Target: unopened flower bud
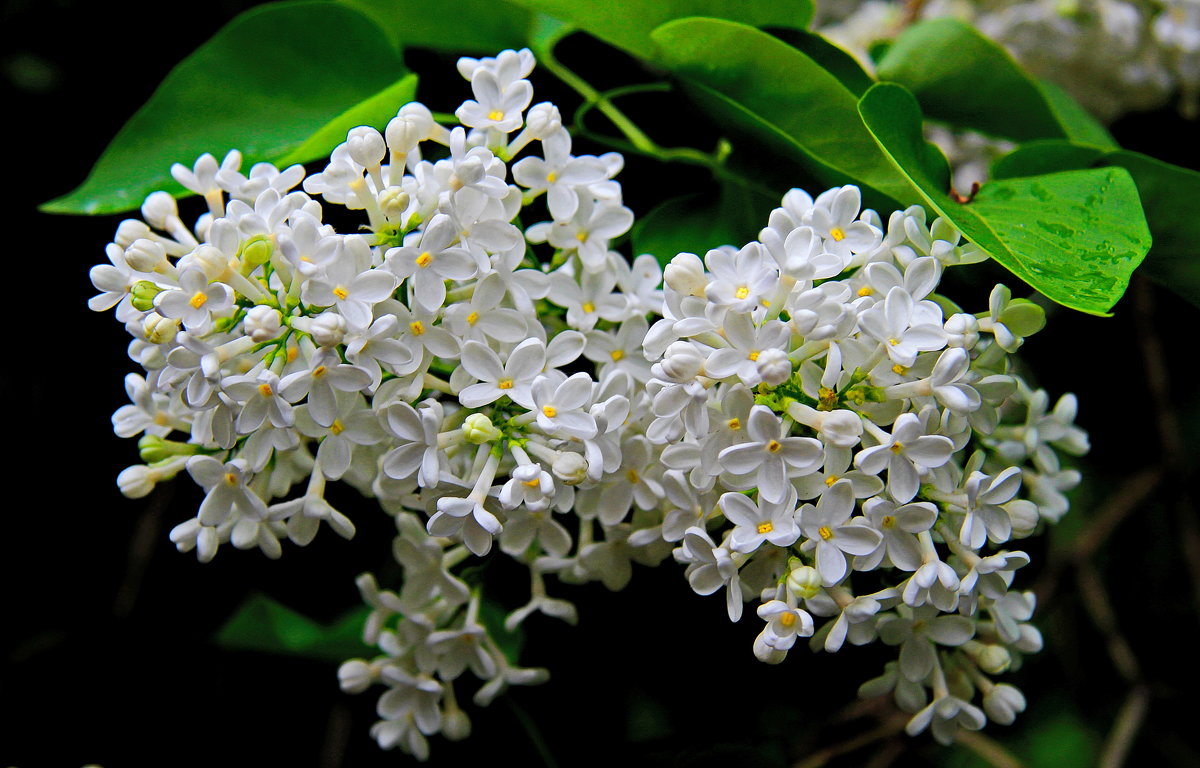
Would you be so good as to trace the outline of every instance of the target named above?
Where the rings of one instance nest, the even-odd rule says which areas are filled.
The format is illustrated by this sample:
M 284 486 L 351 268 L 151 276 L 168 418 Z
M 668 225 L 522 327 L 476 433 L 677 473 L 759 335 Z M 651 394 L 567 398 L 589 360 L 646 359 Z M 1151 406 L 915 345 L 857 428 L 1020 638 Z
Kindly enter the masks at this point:
M 121 222 L 118 226 L 114 242 L 123 248 L 127 248 L 139 239 L 148 238 L 153 234 L 149 227 L 143 221 L 135 219 L 128 219 Z
M 545 138 L 556 131 L 562 128 L 562 124 L 560 112 L 554 104 L 546 102 L 532 106 L 526 116 L 526 128 L 533 137 L 540 140 Z
M 149 225 L 157 229 L 163 230 L 167 229 L 167 220 L 178 217 L 178 210 L 174 198 L 165 191 L 156 191 L 147 196 L 141 208 L 142 216 Z
M 379 678 L 376 671 L 370 664 L 360 659 L 352 659 L 343 663 L 338 670 L 339 685 L 344 693 L 358 693 L 365 690 Z
M 377 198 L 384 216 L 390 220 L 398 221 L 410 204 L 410 195 L 397 186 L 392 186 L 384 189 Z
M 247 240 L 242 246 L 239 255 L 242 265 L 242 270 L 245 275 L 269 261 L 273 253 L 274 249 L 271 239 L 264 235 L 257 235 Z
M 309 331 L 315 343 L 320 347 L 332 347 L 341 343 L 347 329 L 347 324 L 345 318 L 335 312 L 326 312 L 313 319 Z
M 1012 656 L 1006 647 L 996 644 L 984 644 L 976 656 L 975 660 L 980 669 L 986 673 L 996 675 L 1006 672 L 1012 664 Z
M 685 252 L 677 254 L 664 269 L 664 280 L 667 286 L 678 293 L 685 296 L 704 296 L 707 283 L 703 262 L 697 255 Z
M 154 308 L 154 298 L 164 290 L 153 282 L 143 280 L 136 283 L 130 289 L 132 306 L 136 309 L 143 312 L 148 311 Z
M 822 438 L 829 444 L 841 448 L 851 448 L 859 443 L 863 432 L 863 425 L 861 417 L 855 412 L 843 409 L 825 412 L 818 427 Z
M 822 585 L 822 578 L 815 567 L 804 565 L 800 565 L 789 572 L 787 579 L 787 586 L 796 597 L 804 599 L 811 599 L 817 595 Z
M 385 155 L 386 149 L 384 138 L 376 129 L 368 126 L 360 126 L 350 130 L 347 136 L 346 145 L 352 160 L 359 165 L 365 168 L 370 169 L 378 167 Z
M 1025 710 L 1026 702 L 1024 695 L 1015 687 L 1004 683 L 996 685 L 983 696 L 983 707 L 988 717 L 994 721 L 1004 725 L 1012 724 L 1017 714 Z
M 157 271 L 166 260 L 165 250 L 162 245 L 145 238 L 138 238 L 124 252 L 125 259 L 128 265 L 136 270 L 149 273 Z
M 117 483 L 122 494 L 129 498 L 141 498 L 146 496 L 155 488 L 156 478 L 152 470 L 144 465 L 135 465 L 127 468 L 118 475 Z
M 574 452 L 565 451 L 558 454 L 552 464 L 552 472 L 559 480 L 568 485 L 577 485 L 583 482 L 587 477 L 588 463 L 582 455 Z
M 217 279 L 228 269 L 229 263 L 228 257 L 217 247 L 209 245 L 202 245 L 182 258 L 176 266 L 181 270 L 190 267 L 198 268 L 203 271 L 208 281 L 213 281 Z
M 947 337 L 947 344 L 951 347 L 957 347 L 969 350 L 974 348 L 979 338 L 979 326 L 978 319 L 972 315 L 958 312 L 947 319 L 944 326 Z
M 793 371 L 792 365 L 787 353 L 780 349 L 774 348 L 769 348 L 760 353 L 756 362 L 757 372 L 764 382 L 771 386 L 779 386 L 790 379 Z
M 706 359 L 689 341 L 678 341 L 669 345 L 662 360 L 657 366 L 665 378 L 681 383 L 693 380 L 703 369 Z
M 163 344 L 173 341 L 180 328 L 180 320 L 164 318 L 156 312 L 150 312 L 142 322 L 142 330 L 145 340 L 152 344 Z
M 485 413 L 474 413 L 467 417 L 462 426 L 462 431 L 467 441 L 476 444 L 482 444 L 491 442 L 500 438 L 501 433 L 493 424 L 491 420 Z
M 452 741 L 460 741 L 469 737 L 471 730 L 470 719 L 461 708 L 455 707 L 446 711 L 442 723 L 442 735 Z
M 258 305 L 248 311 L 244 321 L 244 331 L 254 342 L 259 343 L 277 338 L 282 333 L 282 318 L 278 310 L 266 305 Z

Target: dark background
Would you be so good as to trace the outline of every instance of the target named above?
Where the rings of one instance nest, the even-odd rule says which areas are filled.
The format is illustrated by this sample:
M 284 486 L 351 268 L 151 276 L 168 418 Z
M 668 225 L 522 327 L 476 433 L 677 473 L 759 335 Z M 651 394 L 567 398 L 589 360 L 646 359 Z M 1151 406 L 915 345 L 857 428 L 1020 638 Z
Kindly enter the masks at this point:
M 360 530 L 353 542 L 323 533 L 309 548 L 286 547 L 281 562 L 226 548 L 211 565 L 174 551 L 166 532 L 191 515 L 200 496 L 186 478 L 141 500 L 125 500 L 115 488 L 116 473 L 137 460 L 135 442 L 114 437 L 108 416 L 123 403 L 127 336 L 117 323 L 86 308 L 93 290 L 88 277 L 121 218 L 50 217 L 34 207 L 75 187 L 120 126 L 173 66 L 249 3 L 220 0 L 176 6 L 9 0 L 0 17 L 0 65 L 4 88 L 6 283 L 3 389 L 6 502 L 0 515 L 0 766 L 395 765 L 412 759 L 378 751 L 368 733 L 379 688 L 354 697 L 339 692 L 333 663 L 222 649 L 211 638 L 250 593 L 261 591 L 324 622 L 359 603 L 353 577 L 385 568 L 393 530 L 389 518 L 350 492 L 341 497 Z M 1195 673 L 1200 553 L 1190 492 L 1197 405 L 1194 371 L 1196 308 L 1140 280 L 1109 320 L 1053 311 L 1050 326 L 1022 351 L 1052 395 L 1075 390 L 1094 446 L 1072 514 L 1052 535 L 1026 542 L 1036 562 L 1020 574 L 1024 587 L 1038 586 L 1047 649 L 1007 679 L 1025 689 L 1031 708 L 1011 729 L 989 725 L 986 735 L 1034 766 L 1061 754 L 1059 765 L 1085 765 L 1099 754 L 1118 720 L 1135 728 L 1127 764 L 1198 765 L 1193 700 L 1181 681 Z M 892 729 L 833 765 L 971 765 L 972 749 L 938 750 L 927 737 L 899 738 L 886 710 L 854 706 L 854 688 L 878 672 L 892 649 L 851 647 L 833 656 L 797 649 L 779 668 L 759 664 L 750 652 L 756 621 L 730 626 L 721 599 L 694 596 L 676 568 L 638 569 L 626 592 L 551 585 L 552 594 L 577 598 L 583 620 L 576 629 L 534 616 L 522 662 L 551 668 L 550 684 L 514 692 L 483 710 L 469 706 L 476 732 L 462 745 L 433 738 L 433 764 L 455 765 L 503 756 L 531 765 L 591 765 L 613 760 L 650 765 L 791 765 L 881 726 Z M 1195 126 L 1167 111 L 1128 118 L 1114 128 L 1123 145 L 1195 168 Z M 658 200 L 661 166 L 632 157 L 622 179 L 630 206 L 640 213 Z M 431 94 L 439 71 L 451 74 L 452 60 L 418 52 L 408 57 L 433 108 L 450 109 L 467 93 L 456 77 L 452 98 Z M 620 82 L 630 64 L 598 45 L 575 39 L 562 58 L 585 73 L 598 60 L 615 69 L 595 76 Z M 510 608 L 524 601 L 525 575 L 498 563 L 490 574 Z M 645 104 L 645 124 L 667 136 L 680 104 Z M 960 289 L 984 298 L 987 279 L 1004 279 L 982 271 Z M 539 98 L 571 98 L 534 73 Z M 681 186 L 704 184 L 685 175 Z

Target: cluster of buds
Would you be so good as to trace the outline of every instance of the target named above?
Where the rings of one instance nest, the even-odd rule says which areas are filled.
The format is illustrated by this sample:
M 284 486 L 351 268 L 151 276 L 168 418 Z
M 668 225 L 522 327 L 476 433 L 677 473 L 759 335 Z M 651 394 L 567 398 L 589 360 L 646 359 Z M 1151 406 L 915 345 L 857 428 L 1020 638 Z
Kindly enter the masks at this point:
M 347 692 L 382 684 L 373 734 L 381 746 L 427 757 L 431 734 L 463 739 L 471 730 L 454 685 L 468 669 L 481 681 L 474 702 L 486 705 L 508 685 L 541 682 L 548 673 L 515 665 L 482 619 L 482 587 L 463 573 L 477 557 L 505 555 L 529 570 L 530 598 L 503 622 L 511 631 L 535 611 L 574 623 L 576 606 L 547 592 L 547 579 L 624 588 L 637 564 L 678 563 L 692 588 L 705 595 L 724 589 L 731 620 L 752 600 L 764 625 L 753 650 L 764 662 L 780 662 L 800 636 L 828 652 L 877 639 L 900 647 L 899 660 L 865 690 L 887 691 L 940 739 L 983 724 L 986 715 L 1007 722 L 1025 705 L 1015 687 L 990 681 L 1039 645 L 1031 595 L 1007 589 L 1027 555 L 1005 545 L 1062 514 L 1077 474 L 1061 467 L 1057 452 L 1087 449 L 1068 396 L 1054 408 L 1010 369 L 1009 355 L 1044 322 L 1040 308 L 996 287 L 988 311 L 969 315 L 934 293 L 944 268 L 983 257 L 942 220 L 929 223 L 918 206 L 892 215 L 886 227 L 849 186 L 816 197 L 790 191 L 755 243 L 676 257 L 664 272 L 651 255 L 629 260 L 610 247 L 634 223 L 617 181 L 620 155 L 576 156 L 556 106 L 532 103 L 530 52 L 504 51 L 494 58 L 459 60 L 473 93 L 446 128 L 419 102 L 404 106 L 384 130 L 354 128 L 320 174 L 259 164 L 243 175 L 238 153 L 173 168 L 174 177 L 208 204 L 190 228 L 164 192 L 148 197 L 139 220 L 122 222 L 104 265 L 93 268 L 94 310 L 113 309 L 134 338 L 128 353 L 145 371 L 126 377 L 131 402 L 112 418 L 118 435 L 139 436 L 142 461 L 118 477 L 123 493 L 137 497 L 184 471 L 206 491 L 197 513 L 169 534 L 178 548 L 210 561 L 224 544 L 280 557 L 284 542 L 307 545 L 324 523 L 345 538 L 355 534 L 351 516 L 325 499 L 327 482 L 343 481 L 374 501 L 397 522 L 393 553 L 405 577 L 391 590 L 365 572 L 357 583 L 372 611 L 363 636 L 380 654 L 343 663 L 338 677 Z M 345 235 L 326 223 L 319 198 L 367 219 L 361 230 Z

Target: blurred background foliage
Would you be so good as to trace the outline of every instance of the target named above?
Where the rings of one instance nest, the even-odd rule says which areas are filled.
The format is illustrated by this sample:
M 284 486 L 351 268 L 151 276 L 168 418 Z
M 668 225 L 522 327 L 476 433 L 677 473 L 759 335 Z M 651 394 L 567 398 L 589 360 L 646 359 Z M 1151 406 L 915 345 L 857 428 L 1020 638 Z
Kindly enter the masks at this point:
M 219 0 L 176 7 L 98 4 L 78 0 L 6 1 L 0 19 L 0 38 L 9 168 L 5 188 L 10 336 L 2 393 L 9 415 L 0 625 L 0 764 L 22 766 L 394 765 L 412 759 L 379 751 L 368 735 L 375 697 L 342 695 L 336 684 L 336 660 L 354 652 L 355 576 L 373 563 L 382 582 L 399 576 L 385 565 L 393 529 L 389 517 L 347 493 L 340 506 L 359 510 L 354 541 L 324 537 L 272 564 L 242 552 L 204 566 L 175 552 L 165 533 L 200 501 L 196 489 L 184 482 L 134 502 L 120 497 L 113 478 L 135 458 L 134 445 L 113 436 L 107 416 L 124 402 L 124 331 L 87 310 L 88 268 L 99 261 L 120 217 L 51 217 L 35 206 L 76 186 L 111 139 L 173 66 L 251 3 Z M 1037 383 L 1055 395 L 1073 390 L 1093 446 L 1070 514 L 1047 535 L 1026 542 L 1034 562 L 1019 578 L 1037 593 L 1046 649 L 1010 676 L 1031 702 L 1014 727 L 991 726 L 948 749 L 900 733 L 906 718 L 881 701 L 856 701 L 853 687 L 879 670 L 890 650 L 852 647 L 832 656 L 798 650 L 778 668 L 754 660 L 751 622 L 730 626 L 719 601 L 697 597 L 673 568 L 639 569 L 624 594 L 595 585 L 573 588 L 582 619 L 575 629 L 535 616 L 514 643 L 523 663 L 551 669 L 549 685 L 513 691 L 486 710 L 473 709 L 474 735 L 464 743 L 435 742 L 432 765 L 459 765 L 495 755 L 532 765 L 774 766 L 1200 766 L 1191 684 L 1200 666 L 1194 652 L 1200 612 L 1200 533 L 1193 496 L 1200 417 L 1194 358 L 1197 309 L 1137 275 L 1131 289 L 1107 320 L 1048 305 L 1050 325 L 1021 350 Z M 622 177 L 627 205 L 644 217 L 692 217 L 699 237 L 753 238 L 782 188 L 746 192 L 695 164 L 662 162 L 630 152 Z M 623 98 L 621 107 L 665 147 L 685 130 L 691 146 L 716 147 L 723 127 L 675 92 L 646 91 Z M 1166 111 L 1129 115 L 1110 128 L 1120 145 L 1199 171 L 1195 123 Z M 562 62 L 601 90 L 657 79 L 628 55 L 577 33 L 556 49 Z M 403 59 L 421 78 L 417 96 L 436 110 L 451 110 L 468 93 L 448 54 L 412 47 Z M 988 264 L 970 269 L 945 291 L 966 306 L 983 304 L 989 285 L 1012 276 Z M 554 100 L 569 114 L 579 97 L 544 72 L 534 72 L 538 100 Z M 486 575 L 498 604 L 511 608 L 521 600 L 521 576 L 510 595 L 503 562 Z M 731 148 L 752 178 L 765 159 L 735 142 Z M 611 149 L 593 136 L 579 139 L 581 152 Z M 685 191 L 695 197 L 665 210 L 656 206 Z M 1185 270 L 1200 279 L 1200 244 Z M 591 116 L 596 134 L 615 135 L 598 115 Z M 787 184 L 820 191 L 815 179 L 800 177 Z

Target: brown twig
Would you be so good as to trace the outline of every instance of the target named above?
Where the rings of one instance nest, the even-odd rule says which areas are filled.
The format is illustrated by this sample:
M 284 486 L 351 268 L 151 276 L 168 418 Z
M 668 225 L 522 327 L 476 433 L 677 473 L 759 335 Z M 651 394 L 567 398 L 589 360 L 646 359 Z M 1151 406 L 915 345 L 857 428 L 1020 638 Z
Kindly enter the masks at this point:
M 858 750 L 875 742 L 886 739 L 897 734 L 902 730 L 909 719 L 908 714 L 898 713 L 884 720 L 882 724 L 876 728 L 844 741 L 822 749 L 795 764 L 793 768 L 821 768 L 829 763 L 833 759 L 841 755 Z
M 1186 461 L 1188 454 L 1171 396 L 1168 371 L 1161 341 L 1154 327 L 1154 303 L 1153 289 L 1146 279 L 1136 279 L 1132 285 L 1134 299 L 1135 321 L 1143 356 L 1145 377 L 1154 403 L 1164 460 L 1175 479 L 1176 504 L 1175 508 L 1180 542 L 1184 555 L 1184 562 L 1189 574 L 1194 602 L 1200 610 L 1200 529 L 1189 491 L 1190 471 Z
M 1121 768 L 1145 720 L 1149 709 L 1150 695 L 1147 688 L 1139 685 L 1133 688 L 1127 696 L 1115 720 L 1114 725 L 1104 745 L 1098 764 L 1098 768 Z
M 1141 685 L 1141 672 L 1136 656 L 1120 631 L 1116 619 L 1116 615 L 1098 572 L 1092 564 L 1084 562 L 1078 564 L 1076 574 L 1083 605 L 1097 628 L 1107 639 L 1107 649 L 1114 667 L 1124 680 L 1133 685 Z
M 1025 764 L 998 742 L 977 731 L 960 731 L 955 742 L 972 752 L 994 768 L 1025 768 Z
M 1144 503 L 1162 481 L 1164 473 L 1160 467 L 1151 467 L 1138 472 L 1121 484 L 1098 513 L 1091 518 L 1083 532 L 1076 536 L 1072 545 L 1063 555 L 1052 559 L 1035 589 L 1039 604 L 1043 605 L 1052 598 L 1062 574 L 1069 566 L 1089 562 L 1123 520 Z

